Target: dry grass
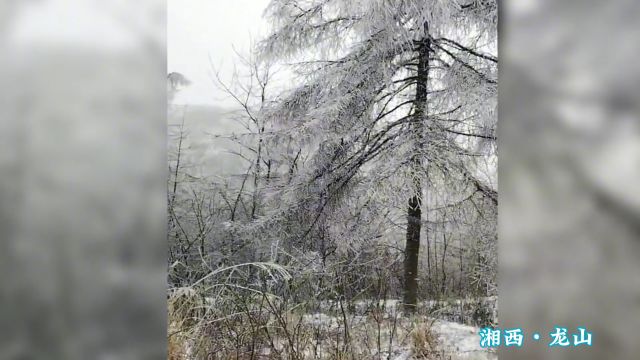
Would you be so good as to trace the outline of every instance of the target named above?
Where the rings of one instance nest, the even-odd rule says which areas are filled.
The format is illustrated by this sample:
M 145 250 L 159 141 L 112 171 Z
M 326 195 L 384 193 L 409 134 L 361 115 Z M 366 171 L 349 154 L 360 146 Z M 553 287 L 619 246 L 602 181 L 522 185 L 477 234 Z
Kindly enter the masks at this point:
M 436 335 L 432 330 L 433 321 L 421 315 L 407 317 L 397 314 L 384 316 L 374 311 L 363 316 L 340 312 L 334 313 L 310 314 L 300 306 L 290 308 L 264 305 L 274 301 L 250 297 L 245 298 L 246 304 L 238 307 L 239 298 L 233 304 L 235 308 L 221 308 L 222 304 L 210 305 L 194 288 L 184 288 L 171 291 L 168 301 L 169 315 L 168 360 L 210 359 L 215 360 L 239 359 L 264 360 L 302 360 L 306 359 L 339 360 L 392 359 L 404 352 L 410 351 L 413 359 L 442 359 Z M 244 307 L 246 311 L 237 311 Z
M 201 331 L 199 325 L 201 320 L 204 316 L 204 300 L 193 288 L 180 288 L 171 292 L 168 299 L 168 360 L 189 360 L 194 357 L 192 355 L 192 350 Z
M 426 322 L 418 323 L 411 332 L 411 344 L 414 357 L 420 359 L 441 359 L 441 353 L 438 349 L 438 342 L 436 334 L 432 330 L 433 321 L 428 321 Z

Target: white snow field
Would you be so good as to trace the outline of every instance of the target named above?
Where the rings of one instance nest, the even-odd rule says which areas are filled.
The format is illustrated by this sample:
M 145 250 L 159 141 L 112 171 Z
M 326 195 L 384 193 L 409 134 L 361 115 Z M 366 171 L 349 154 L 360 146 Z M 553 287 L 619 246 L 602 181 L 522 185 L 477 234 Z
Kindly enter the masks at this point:
M 433 359 L 468 360 L 497 360 L 497 354 L 493 350 L 481 348 L 479 344 L 479 328 L 449 321 L 427 319 L 424 323 L 430 323 L 431 332 L 437 337 L 437 355 Z M 398 342 L 389 346 L 389 338 L 392 330 L 388 323 L 382 330 L 383 348 L 390 350 L 383 351 L 382 359 L 405 360 L 422 359 L 416 355 L 410 340 L 410 336 L 406 331 L 411 328 L 411 324 L 406 324 L 406 319 L 398 318 L 397 333 Z M 304 315 L 303 322 L 321 331 L 329 333 L 333 331 L 340 331 L 342 320 L 322 313 Z M 323 350 L 317 349 L 315 353 L 309 353 L 309 358 L 322 358 Z M 353 317 L 352 321 L 364 320 L 364 318 Z M 407 341 L 401 341 L 404 337 Z
M 432 329 L 438 336 L 440 348 L 446 355 L 450 356 L 452 360 L 459 359 L 469 359 L 480 360 L 484 359 L 491 360 L 497 359 L 497 354 L 493 351 L 479 347 L 479 328 L 474 327 L 452 322 L 438 320 L 433 324 Z

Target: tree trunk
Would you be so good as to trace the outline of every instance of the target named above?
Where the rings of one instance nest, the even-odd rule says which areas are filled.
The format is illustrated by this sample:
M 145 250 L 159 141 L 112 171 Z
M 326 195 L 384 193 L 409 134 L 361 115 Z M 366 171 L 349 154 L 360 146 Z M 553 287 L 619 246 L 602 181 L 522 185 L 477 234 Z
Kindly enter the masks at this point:
M 403 301 L 405 305 L 405 310 L 414 312 L 417 304 L 417 282 L 420 244 L 421 218 L 421 200 L 418 195 L 414 195 L 409 201 L 407 220 L 408 222 L 407 227 L 405 253 L 404 268 L 404 297 Z
M 412 124 L 412 129 L 415 145 L 414 153 L 412 155 L 411 162 L 413 177 L 413 194 L 408 202 L 407 217 L 407 225 L 404 268 L 404 278 L 403 301 L 406 312 L 414 312 L 417 306 L 418 272 L 422 214 L 422 183 L 420 177 L 422 170 L 422 160 L 424 143 L 424 126 L 426 119 L 427 92 L 430 42 L 428 34 L 428 23 L 424 22 L 424 37 L 418 44 L 418 66 L 414 118 Z

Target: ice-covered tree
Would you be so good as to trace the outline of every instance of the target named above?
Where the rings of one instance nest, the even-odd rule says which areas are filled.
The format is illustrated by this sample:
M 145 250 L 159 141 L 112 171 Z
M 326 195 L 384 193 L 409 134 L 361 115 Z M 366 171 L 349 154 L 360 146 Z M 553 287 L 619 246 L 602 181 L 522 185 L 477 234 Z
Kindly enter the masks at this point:
M 262 114 L 281 126 L 271 139 L 281 144 L 284 137 L 298 160 L 301 150 L 308 155 L 307 165 L 278 190 L 278 201 L 299 218 L 308 219 L 299 235 L 301 241 L 318 229 L 331 209 L 338 209 L 341 202 L 359 187 L 359 194 L 384 199 L 393 207 L 395 199 L 403 199 L 407 221 L 404 269 L 404 302 L 408 310 L 414 310 L 417 302 L 418 264 L 426 191 L 436 193 L 447 190 L 455 195 L 447 206 L 457 206 L 481 197 L 485 204 L 496 206 L 495 159 L 497 80 L 497 0 L 273 0 L 265 12 L 275 29 L 260 45 L 260 55 L 264 60 L 290 62 L 295 72 L 294 86 L 283 94 L 274 106 L 264 110 Z

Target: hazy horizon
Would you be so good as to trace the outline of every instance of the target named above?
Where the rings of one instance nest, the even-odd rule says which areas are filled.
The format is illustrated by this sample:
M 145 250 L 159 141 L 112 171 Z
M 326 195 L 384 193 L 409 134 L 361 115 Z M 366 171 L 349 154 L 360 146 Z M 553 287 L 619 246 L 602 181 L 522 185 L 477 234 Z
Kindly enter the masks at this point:
M 224 79 L 232 74 L 234 61 L 236 57 L 234 50 L 244 54 L 249 51 L 252 40 L 257 41 L 266 24 L 261 16 L 269 0 L 243 0 L 225 1 L 187 0 L 167 0 L 168 9 L 167 44 L 168 48 L 167 67 L 168 72 L 181 72 L 193 83 L 175 96 L 174 104 L 207 105 L 229 107 L 234 104 L 226 95 L 214 86 L 211 77 L 212 72 L 211 65 L 217 66 Z M 244 29 L 241 31 L 229 31 L 229 29 Z

